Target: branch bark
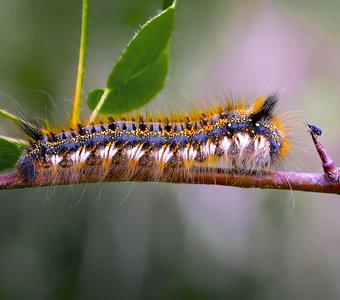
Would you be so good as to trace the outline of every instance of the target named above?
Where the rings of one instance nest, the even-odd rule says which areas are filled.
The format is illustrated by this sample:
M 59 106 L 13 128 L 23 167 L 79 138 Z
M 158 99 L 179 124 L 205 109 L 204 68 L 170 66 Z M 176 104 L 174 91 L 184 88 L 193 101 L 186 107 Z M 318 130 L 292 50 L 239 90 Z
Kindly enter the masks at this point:
M 110 182 L 133 181 L 148 182 L 152 181 L 176 183 L 200 184 L 215 185 L 230 186 L 248 188 L 257 188 L 304 191 L 326 193 L 340 194 L 340 183 L 331 183 L 325 179 L 324 174 L 312 173 L 278 172 L 273 172 L 261 175 L 257 174 L 239 174 L 227 173 L 222 169 L 195 169 L 189 173 L 182 173 L 172 176 L 167 170 L 160 178 L 156 178 L 151 175 L 153 171 L 143 168 L 131 174 L 127 174 L 122 170 L 113 174 L 109 174 L 103 178 L 98 175 L 94 174 L 87 176 L 72 178 L 72 176 L 46 177 L 38 182 L 32 182 L 28 183 L 22 180 L 20 176 L 15 173 L 0 174 L 0 190 L 47 186 L 100 182 Z

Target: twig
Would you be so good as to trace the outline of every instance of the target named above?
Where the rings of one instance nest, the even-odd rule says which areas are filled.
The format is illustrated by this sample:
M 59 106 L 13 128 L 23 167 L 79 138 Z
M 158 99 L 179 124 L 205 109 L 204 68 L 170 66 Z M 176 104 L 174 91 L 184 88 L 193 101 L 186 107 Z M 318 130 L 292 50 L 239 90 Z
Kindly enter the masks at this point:
M 71 127 L 75 127 L 80 120 L 80 108 L 84 75 L 86 58 L 87 46 L 88 24 L 88 0 L 83 0 L 82 7 L 82 19 L 81 36 L 79 56 L 77 76 L 73 105 L 71 121 Z
M 308 131 L 311 135 L 313 142 L 320 157 L 324 171 L 324 175 L 326 180 L 331 183 L 339 183 L 340 179 L 340 169 L 336 167 L 335 163 L 334 162 L 328 154 L 325 149 L 318 140 L 317 137 L 322 134 L 320 133 L 319 133 L 311 128 L 311 126 L 316 127 L 315 125 L 307 125 L 312 129 Z
M 188 178 L 188 173 L 184 173 L 173 176 L 167 171 L 159 178 L 155 179 L 152 175 L 153 169 L 147 170 L 145 167 L 140 169 L 137 168 L 134 174 L 127 174 L 123 169 L 113 174 L 109 174 L 104 178 L 96 174 L 75 178 L 69 176 L 45 177 L 43 181 L 27 183 L 14 173 L 0 174 L 0 189 L 11 189 L 57 185 L 77 184 L 81 183 L 106 182 L 135 181 L 148 182 L 152 181 L 178 183 L 201 184 L 229 186 L 248 188 L 260 188 L 305 191 L 327 193 L 340 194 L 340 183 L 331 183 L 325 179 L 324 174 L 310 173 L 280 172 L 273 172 L 261 175 L 255 174 L 239 174 L 227 173 L 222 169 L 201 169 L 193 170 Z

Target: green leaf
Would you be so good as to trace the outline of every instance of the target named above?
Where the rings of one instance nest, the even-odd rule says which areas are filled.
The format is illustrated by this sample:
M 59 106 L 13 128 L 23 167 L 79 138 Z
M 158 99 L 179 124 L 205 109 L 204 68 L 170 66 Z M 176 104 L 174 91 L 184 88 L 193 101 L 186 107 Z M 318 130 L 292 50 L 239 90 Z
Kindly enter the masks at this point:
M 125 112 L 135 109 L 144 105 L 152 99 L 163 87 L 168 69 L 169 51 L 169 41 L 173 26 L 175 10 L 174 2 L 172 5 L 155 17 L 146 23 L 130 42 L 113 69 L 108 79 L 106 88 L 100 89 L 94 89 L 89 93 L 87 103 L 91 110 L 99 109 L 99 113 L 110 114 Z
M 111 89 L 107 90 L 106 101 L 102 107 L 102 111 L 106 112 L 115 113 L 127 112 L 143 105 L 153 98 L 163 86 L 167 74 L 168 66 L 168 58 L 167 51 L 164 51 L 153 64 L 149 65 L 147 69 L 132 80 L 128 81 L 126 85 L 117 86 Z M 101 89 L 94 89 L 89 93 L 88 102 L 90 108 L 94 109 L 97 104 L 104 93 L 105 90 Z M 140 93 L 141 89 L 145 92 Z
M 162 9 L 164 10 L 168 8 L 169 6 L 174 5 L 173 2 L 174 4 L 174 0 L 163 0 L 163 4 Z
M 4 136 L 0 136 L 0 171 L 2 171 L 15 166 L 15 164 L 26 148 L 23 141 L 10 138 Z

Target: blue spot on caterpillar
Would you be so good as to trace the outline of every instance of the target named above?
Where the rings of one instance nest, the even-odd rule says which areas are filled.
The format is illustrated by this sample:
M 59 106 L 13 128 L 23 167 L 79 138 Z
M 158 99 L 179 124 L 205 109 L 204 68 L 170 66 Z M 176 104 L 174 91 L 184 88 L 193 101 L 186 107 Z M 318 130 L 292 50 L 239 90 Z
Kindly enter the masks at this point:
M 40 176 L 59 176 L 68 172 L 80 174 L 95 172 L 102 172 L 102 177 L 118 168 L 124 169 L 144 165 L 152 166 L 156 174 L 162 174 L 163 170 L 171 168 L 176 171 L 182 169 L 189 170 L 193 166 L 203 166 L 207 162 L 222 160 L 226 168 L 238 172 L 265 171 L 276 166 L 286 156 L 288 149 L 288 141 L 278 119 L 273 113 L 279 98 L 275 95 L 271 95 L 265 98 L 260 98 L 251 106 L 230 104 L 213 112 L 202 113 L 198 116 L 185 117 L 186 121 L 178 120 L 167 120 L 154 122 L 140 117 L 139 121 L 122 119 L 117 121 L 110 117 L 108 124 L 103 124 L 86 126 L 78 125 L 78 129 L 65 132 L 44 134 L 42 129 L 28 126 L 23 128 L 29 139 L 33 141 L 19 159 L 16 166 L 19 174 L 27 181 L 39 181 Z

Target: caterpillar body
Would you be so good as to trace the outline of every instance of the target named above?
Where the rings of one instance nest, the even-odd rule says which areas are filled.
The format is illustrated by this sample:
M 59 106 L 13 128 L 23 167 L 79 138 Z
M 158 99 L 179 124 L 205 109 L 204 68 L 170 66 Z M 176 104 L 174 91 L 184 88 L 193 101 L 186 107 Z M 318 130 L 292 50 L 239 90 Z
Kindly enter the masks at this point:
M 225 169 L 242 173 L 256 171 L 260 172 L 267 171 L 277 166 L 285 156 L 288 150 L 288 141 L 274 112 L 278 99 L 277 95 L 271 95 L 264 98 L 259 98 L 252 106 L 228 104 L 214 112 L 203 113 L 197 117 L 174 120 L 165 119 L 156 122 L 140 117 L 138 121 L 134 119 L 127 119 L 115 120 L 109 116 L 107 124 L 83 126 L 79 124 L 77 130 L 63 131 L 57 134 L 53 133 L 46 134 L 39 128 L 25 127 L 24 130 L 31 140 L 30 144 L 19 159 L 16 165 L 18 173 L 26 181 L 39 181 L 39 178 L 49 176 L 88 176 L 94 172 L 104 179 L 107 174 L 124 170 L 127 174 L 131 174 L 136 166 L 140 167 L 147 166 L 149 170 L 153 170 L 155 177 L 160 177 L 165 170 L 172 170 L 172 175 L 181 170 L 187 171 L 196 166 L 210 166 L 218 161 L 223 163 Z

